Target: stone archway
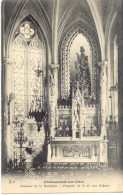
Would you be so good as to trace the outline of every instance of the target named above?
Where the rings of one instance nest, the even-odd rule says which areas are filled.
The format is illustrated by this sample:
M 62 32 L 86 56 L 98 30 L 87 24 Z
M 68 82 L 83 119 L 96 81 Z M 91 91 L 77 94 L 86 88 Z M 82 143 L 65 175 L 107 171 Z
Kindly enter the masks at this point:
M 59 62 L 61 66 L 60 71 L 61 94 L 61 98 L 63 98 L 65 99 L 69 97 L 70 93 L 70 48 L 74 40 L 78 34 L 82 34 L 87 40 L 90 46 L 90 47 L 92 54 L 92 91 L 95 95 L 96 97 L 97 93 L 97 64 L 100 59 L 100 51 L 99 46 L 96 35 L 94 34 L 95 32 L 91 29 L 90 29 L 85 25 L 79 22 L 71 26 L 67 32 L 65 32 L 59 46 Z

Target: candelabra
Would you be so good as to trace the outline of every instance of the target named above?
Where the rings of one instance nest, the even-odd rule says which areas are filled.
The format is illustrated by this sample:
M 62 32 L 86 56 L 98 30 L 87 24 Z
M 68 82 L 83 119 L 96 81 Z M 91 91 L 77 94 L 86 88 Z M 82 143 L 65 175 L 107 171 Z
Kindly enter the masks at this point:
M 37 123 L 38 131 L 39 132 L 41 127 L 43 126 L 43 120 L 45 116 L 45 113 L 42 107 L 42 95 L 40 94 L 40 96 L 39 98 L 39 94 L 40 92 L 41 93 L 39 90 L 39 87 L 36 91 L 35 89 L 33 90 L 35 95 L 34 94 L 34 99 L 33 99 L 29 113 L 29 117 L 32 118 L 34 117 Z M 40 63 L 38 60 L 38 69 L 36 70 L 34 70 L 37 75 L 38 79 L 39 78 L 42 72 L 43 72 L 40 65 Z
M 28 140 L 27 137 L 24 136 L 23 125 L 23 123 L 21 123 L 20 131 L 18 132 L 17 133 L 17 137 L 14 137 L 14 142 L 17 144 L 19 144 L 20 154 L 19 158 L 20 156 L 19 168 L 23 168 L 24 166 L 25 159 L 23 158 L 22 153 L 22 149 L 26 147 L 23 147 L 23 143 L 24 145 L 27 141 Z

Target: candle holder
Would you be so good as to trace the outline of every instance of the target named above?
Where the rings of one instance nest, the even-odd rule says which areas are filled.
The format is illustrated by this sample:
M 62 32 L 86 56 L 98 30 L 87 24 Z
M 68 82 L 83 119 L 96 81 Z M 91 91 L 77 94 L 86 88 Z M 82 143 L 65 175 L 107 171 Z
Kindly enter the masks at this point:
M 22 126 L 24 125 L 21 125 L 20 130 L 21 131 L 17 132 L 17 136 L 14 137 L 14 142 L 17 144 L 19 144 L 19 147 L 18 148 L 20 149 L 19 162 L 19 168 L 22 169 L 24 168 L 25 164 L 24 164 L 26 159 L 24 159 L 22 153 L 22 149 L 26 147 L 23 147 L 23 143 L 24 145 L 27 141 L 28 140 L 27 137 L 24 136 L 24 132 Z M 23 124 L 22 122 L 21 124 Z

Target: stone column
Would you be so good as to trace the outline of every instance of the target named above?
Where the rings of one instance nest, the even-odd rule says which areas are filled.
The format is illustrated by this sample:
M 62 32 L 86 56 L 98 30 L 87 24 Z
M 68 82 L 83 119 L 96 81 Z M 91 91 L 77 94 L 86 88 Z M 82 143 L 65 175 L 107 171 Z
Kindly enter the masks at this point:
M 50 135 L 52 138 L 53 141 L 55 136 L 56 121 L 57 123 L 56 118 L 56 111 L 57 107 L 58 91 L 58 71 L 59 65 L 57 64 L 51 64 L 50 69 L 50 76 L 49 91 L 49 111 L 50 109 L 49 113 L 50 121 L 49 120 L 50 131 Z
M 10 128 L 8 128 L 8 101 L 9 95 L 11 92 L 12 87 L 11 84 L 11 76 L 12 78 L 11 72 L 11 68 L 12 62 L 10 58 L 3 58 L 2 69 L 2 160 L 3 158 L 2 162 L 3 164 L 2 166 L 4 171 L 7 168 L 5 167 L 7 156 L 8 156 L 9 146 L 7 142 L 7 139 L 10 133 Z
M 57 63 L 58 59 L 58 44 L 57 40 L 58 34 L 58 21 L 59 7 L 59 2 L 60 2 L 59 0 L 55 0 L 53 3 L 53 9 L 52 24 L 52 63 Z
M 117 9 L 117 30 L 118 34 L 117 32 L 118 48 L 118 124 L 119 136 L 120 148 L 121 152 L 120 153 L 120 163 L 122 170 L 123 168 L 123 0 L 118 0 L 120 1 L 117 1 L 118 6 Z
M 5 114 L 7 119 L 8 117 L 8 106 L 7 106 L 10 93 L 12 93 L 12 62 L 10 58 L 4 58 L 3 61 L 3 68 L 2 73 L 4 77 L 3 79 L 2 88 L 3 86 L 2 90 L 3 92 L 3 96 L 4 112 L 4 116 Z
M 100 110 L 101 124 L 100 123 L 101 127 L 101 133 L 102 139 L 105 135 L 105 137 L 107 136 L 106 127 L 106 105 L 107 107 L 106 102 L 106 94 L 107 78 L 106 72 L 107 66 L 107 62 L 103 61 L 104 62 L 101 62 L 98 64 L 100 68 Z

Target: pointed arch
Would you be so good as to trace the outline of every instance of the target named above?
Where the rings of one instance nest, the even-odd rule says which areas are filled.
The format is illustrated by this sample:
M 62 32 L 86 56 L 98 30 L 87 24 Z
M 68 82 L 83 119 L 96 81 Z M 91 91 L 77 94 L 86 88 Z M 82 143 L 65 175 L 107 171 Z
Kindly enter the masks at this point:
M 97 6 L 96 7 L 96 3 L 90 0 L 86 0 L 88 5 L 88 10 L 85 5 L 84 8 L 87 9 L 88 15 L 92 16 L 89 18 L 93 18 L 94 23 L 99 42 L 101 54 L 101 60 L 104 60 L 105 58 L 105 53 L 104 51 L 105 47 L 104 32 L 100 17 Z M 59 34 L 58 36 L 60 40 L 60 37 L 64 29 L 65 25 L 67 22 L 75 7 L 76 3 L 76 1 L 72 2 L 71 3 L 66 9 L 63 15 L 63 16 L 60 21 L 59 26 Z M 80 0 L 80 4 L 84 3 L 82 1 L 82 0 Z M 80 19 L 82 20 L 81 17 Z M 82 22 L 84 22 L 83 20 Z M 90 25 L 91 27 L 91 24 Z
M 15 4 L 15 7 L 11 16 L 9 20 L 9 22 L 7 26 L 6 33 L 6 38 L 4 48 L 5 46 L 5 52 L 4 56 L 7 57 L 11 58 L 11 51 L 12 39 L 15 32 L 18 27 L 24 20 L 28 19 L 35 25 L 39 32 L 39 36 L 42 35 L 43 35 L 43 39 L 45 40 L 45 43 L 48 55 L 48 64 L 50 63 L 51 59 L 51 26 L 50 21 L 47 14 L 45 9 L 40 1 L 36 1 L 32 0 L 33 3 L 36 11 L 33 13 L 28 10 L 24 16 L 20 13 L 22 12 L 24 7 L 28 1 L 29 0 L 23 0 L 20 2 L 19 0 L 19 3 Z M 40 16 L 41 14 L 41 18 L 39 15 L 37 22 L 37 9 Z
M 66 24 L 69 19 L 72 15 L 73 12 L 78 4 L 77 5 L 76 1 L 73 2 L 72 0 L 71 2 L 68 6 L 64 12 L 62 17 L 61 18 L 60 23 L 59 21 L 59 25 L 58 29 L 59 27 L 58 36 L 58 40 L 60 40 L 61 35 L 64 30 Z M 87 8 L 85 4 L 84 6 L 84 3 L 80 1 L 79 3 L 80 5 L 79 4 L 79 9 L 84 8 L 84 15 L 86 11 L 88 13 L 88 17 L 86 17 L 86 19 L 88 18 L 88 21 L 91 17 L 92 19 L 92 16 L 90 12 Z M 78 20 L 81 20 L 83 22 L 87 21 L 85 20 L 85 14 L 84 17 L 80 16 L 82 17 L 77 17 L 79 18 Z M 74 19 L 74 22 L 77 22 L 77 20 L 78 19 Z M 77 13 L 76 14 L 77 16 Z
M 11 57 L 11 47 L 15 34 L 15 33 L 20 25 L 23 23 L 25 22 L 23 21 L 28 21 L 32 23 L 34 26 L 36 30 L 37 28 L 37 32 L 41 40 L 48 50 L 49 47 L 48 40 L 47 40 L 45 35 L 44 34 L 43 30 L 40 28 L 39 24 L 35 19 L 32 14 L 28 14 L 26 15 L 22 18 L 15 24 L 13 29 L 11 29 L 11 32 L 8 39 L 7 50 L 7 56 Z
M 37 96 L 42 108 L 45 94 L 45 87 L 46 67 L 46 43 L 43 36 L 36 27 L 34 23 L 32 23 L 29 19 L 28 17 L 26 17 L 14 32 L 12 40 L 13 40 L 12 45 L 13 48 L 12 53 L 12 62 L 13 60 L 12 67 L 12 71 L 13 75 L 15 75 L 16 79 L 20 84 L 18 85 L 18 89 L 16 89 L 17 93 L 15 91 L 16 85 L 13 85 L 12 87 L 14 91 L 14 94 L 18 94 L 20 91 L 24 94 L 21 97 L 20 95 L 14 100 L 18 99 L 17 100 L 14 105 L 14 110 L 19 107 L 20 107 L 17 101 L 21 98 L 22 102 L 21 100 L 20 105 L 23 101 L 24 103 L 22 107 L 26 110 L 20 114 L 27 116 L 30 108 L 31 104 L 35 101 L 33 97 L 35 96 L 36 98 L 36 93 L 38 89 L 38 93 Z M 37 75 L 37 70 L 40 70 L 40 75 Z M 16 69 L 20 69 L 21 71 L 15 72 Z M 20 87 L 23 83 L 23 86 L 21 90 L 20 90 L 19 85 Z M 15 57 L 17 56 L 17 60 L 16 58 L 14 60 L 13 55 L 13 53 Z M 22 73 L 21 64 L 23 67 L 24 65 L 23 71 Z M 12 82 L 15 83 L 15 80 Z M 18 47 L 18 49 L 14 49 Z M 18 112 L 18 113 L 16 115 L 20 113 Z
M 59 44 L 59 62 L 61 66 L 60 72 L 61 80 L 61 96 L 64 98 L 69 97 L 70 91 L 70 48 L 72 43 L 76 36 L 80 33 L 86 38 L 90 46 L 92 54 L 92 92 L 94 92 L 96 97 L 97 89 L 96 77 L 97 71 L 97 67 L 96 69 L 97 64 L 100 59 L 100 49 L 97 37 L 95 36 L 95 32 L 89 29 L 86 25 L 79 21 L 76 23 L 75 23 L 68 28 L 63 34 L 61 40 Z

